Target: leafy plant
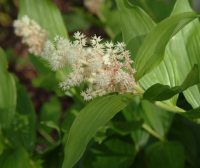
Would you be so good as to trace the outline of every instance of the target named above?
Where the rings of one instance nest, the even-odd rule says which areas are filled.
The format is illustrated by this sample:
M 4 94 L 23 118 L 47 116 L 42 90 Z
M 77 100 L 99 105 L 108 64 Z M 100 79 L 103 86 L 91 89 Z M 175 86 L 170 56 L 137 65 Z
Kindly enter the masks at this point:
M 8 69 L 9 65 L 6 57 L 9 53 L 0 49 L 0 149 L 0 167 L 5 168 L 29 168 L 56 167 L 69 168 L 76 167 L 95 168 L 114 167 L 127 168 L 131 167 L 158 168 L 170 167 L 175 168 L 191 167 L 198 168 L 200 164 L 198 157 L 200 153 L 200 136 L 199 132 L 200 104 L 200 61 L 199 57 L 200 25 L 197 14 L 191 8 L 188 0 L 177 0 L 170 15 L 166 18 L 165 14 L 159 17 L 161 11 L 155 10 L 156 2 L 150 5 L 148 0 L 140 2 L 131 2 L 127 0 L 103 1 L 96 17 L 87 13 L 84 19 L 90 18 L 74 26 L 76 30 L 77 25 L 85 28 L 93 24 L 104 29 L 112 39 L 124 41 L 134 62 L 133 66 L 136 70 L 135 78 L 134 93 L 119 94 L 110 92 L 104 96 L 99 96 L 90 102 L 85 102 L 79 93 L 85 85 L 73 88 L 66 93 L 67 97 L 57 85 L 73 70 L 70 66 L 64 66 L 58 71 L 52 72 L 48 63 L 39 56 L 29 54 L 29 59 L 39 75 L 32 81 L 32 85 L 37 88 L 42 88 L 50 93 L 48 98 L 39 110 L 35 108 L 29 94 L 16 75 L 10 73 Z M 58 35 L 68 40 L 69 36 L 63 19 L 58 7 L 50 0 L 20 0 L 19 19 L 26 15 L 35 21 L 40 27 L 46 31 L 48 39 L 52 40 Z M 80 12 L 83 16 L 82 9 L 77 8 L 75 14 L 72 18 L 79 18 Z M 63 108 L 68 100 L 71 108 Z M 151 16 L 160 22 L 156 23 Z M 171 4 L 166 11 L 172 8 Z M 75 43 L 70 43 L 73 48 Z M 64 16 L 65 19 L 71 16 Z M 83 26 L 84 22 L 88 26 Z

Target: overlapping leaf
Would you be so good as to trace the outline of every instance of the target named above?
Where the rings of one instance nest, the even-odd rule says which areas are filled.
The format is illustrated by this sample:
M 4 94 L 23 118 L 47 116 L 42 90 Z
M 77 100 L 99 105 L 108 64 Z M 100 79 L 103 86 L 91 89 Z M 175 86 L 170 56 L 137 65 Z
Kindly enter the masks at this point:
M 162 49 L 162 58 L 164 55 L 163 61 L 150 72 L 143 76 L 139 81 L 143 88 L 146 89 L 153 85 L 157 83 L 168 85 L 172 87 L 179 85 L 182 83 L 186 76 L 193 66 L 194 64 L 198 64 L 199 60 L 198 59 L 198 47 L 195 45 L 198 44 L 199 37 L 196 29 L 200 30 L 199 29 L 199 24 L 198 20 L 194 20 L 194 21 L 185 26 L 182 30 L 172 37 L 168 44 L 161 47 L 167 48 L 166 49 L 164 54 Z M 199 107 L 200 94 L 197 86 L 193 86 L 185 92 L 186 97 L 191 104 L 195 107 Z M 141 17 L 139 21 L 137 20 L 133 20 L 133 24 L 131 24 L 129 29 L 124 29 L 124 25 L 129 26 L 129 21 L 125 18 L 122 26 L 122 33 L 127 34 L 132 32 L 133 27 L 137 27 L 138 33 L 139 34 L 143 31 L 139 31 L 141 27 L 146 25 L 140 23 L 148 22 L 145 19 L 151 19 L 144 16 L 143 18 Z M 193 12 L 189 5 L 188 0 L 178 0 L 174 8 L 172 15 L 175 17 L 179 14 L 183 13 L 188 12 Z M 149 48 L 151 51 L 151 43 L 153 43 L 156 36 L 152 37 L 152 41 L 149 41 L 149 45 L 146 46 L 148 51 L 143 54 L 152 55 L 150 54 L 159 53 L 157 50 L 154 50 L 153 53 L 149 53 Z M 140 60 L 146 62 L 149 66 L 152 60 L 147 62 L 143 56 L 138 53 L 137 54 L 138 60 L 140 56 Z M 176 103 L 176 96 L 169 101 L 174 104 Z M 134 18 L 134 11 L 131 16 L 126 15 L 128 19 Z M 128 9 L 127 4 L 123 10 L 123 14 L 125 10 L 130 10 L 130 5 Z M 132 45 L 131 39 L 128 46 L 134 48 L 134 42 Z M 136 10 L 135 8 L 131 8 L 131 10 Z M 159 44 L 163 39 L 161 38 Z M 152 28 L 155 26 L 152 24 Z M 165 28 L 163 26 L 163 31 Z M 151 31 L 151 28 L 148 30 Z M 162 35 L 162 29 L 161 32 Z
M 198 42 L 200 39 L 200 34 L 199 30 L 200 28 L 200 24 L 198 20 L 194 20 L 194 21 L 181 30 L 178 34 L 171 39 L 168 45 L 165 53 L 165 57 L 170 60 L 172 60 L 173 66 L 174 76 L 176 80 L 176 85 L 180 85 L 186 77 L 186 76 L 193 66 L 196 64 L 200 65 L 199 56 L 199 47 L 197 47 Z M 184 92 L 184 94 L 189 103 L 194 107 L 196 107 L 200 106 L 200 92 L 198 88 L 198 86 L 193 86 Z M 178 13 L 188 12 L 192 11 L 192 10 L 189 4 L 188 0 L 178 0 L 172 13 L 172 15 L 176 15 Z
M 118 6 L 120 14 L 121 14 L 121 19 L 123 19 L 123 24 L 121 24 L 121 28 L 123 36 L 126 37 L 126 34 L 132 34 L 132 40 L 128 40 L 124 38 L 124 40 L 129 47 L 130 48 L 134 48 L 134 52 L 133 49 L 131 49 L 132 57 L 135 57 L 136 51 L 139 49 L 143 41 L 145 36 L 154 28 L 156 24 L 153 21 L 142 9 L 138 10 L 136 9 L 140 7 L 134 8 L 125 6 L 123 2 L 126 2 L 124 1 L 119 1 Z M 175 86 L 175 81 L 173 73 L 172 65 L 170 60 L 166 61 L 164 60 L 161 64 L 146 75 L 139 81 L 142 86 L 145 90 L 154 84 L 157 83 L 165 84 L 171 86 Z M 131 19 L 136 17 L 137 16 L 141 16 L 137 19 L 132 19 L 134 20 Z M 126 13 L 129 12 L 129 15 L 125 15 L 124 17 L 124 13 Z M 129 29 L 125 29 L 124 26 L 129 27 Z M 175 103 L 175 99 L 171 101 Z M 137 44 L 137 47 L 135 47 L 135 44 Z M 139 39 L 138 41 L 138 37 L 140 37 Z M 132 20 L 132 22 L 129 21 Z M 119 7 L 122 6 L 124 7 Z M 131 23 L 133 24 L 128 24 Z M 134 30 L 136 31 L 131 31 Z
M 163 60 L 164 56 L 165 49 L 167 44 L 171 38 L 173 36 L 186 25 L 195 19 L 197 16 L 193 13 L 187 12 L 189 13 L 183 13 L 173 16 L 170 17 L 164 20 L 156 26 L 156 28 L 152 30 L 143 42 L 136 56 L 135 62 L 135 66 L 137 70 L 137 76 L 135 76 L 139 79 L 147 73 L 149 72 Z
M 153 101 L 161 101 L 169 99 L 175 95 L 180 93 L 187 89 L 188 88 L 195 85 L 200 83 L 199 70 L 197 65 L 195 65 L 188 75 L 184 81 L 181 86 L 177 86 L 170 88 L 169 86 L 160 84 L 156 84 L 152 86 L 144 93 L 143 97 L 148 100 Z

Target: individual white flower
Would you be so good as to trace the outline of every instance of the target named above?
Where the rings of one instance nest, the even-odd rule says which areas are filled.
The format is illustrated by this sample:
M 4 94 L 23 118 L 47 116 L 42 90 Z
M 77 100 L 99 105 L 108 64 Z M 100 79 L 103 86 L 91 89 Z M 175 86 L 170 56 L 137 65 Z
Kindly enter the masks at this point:
M 35 21 L 31 19 L 27 16 L 23 16 L 22 18 L 15 21 L 14 21 L 13 25 L 15 29 L 15 34 L 21 37 L 22 37 L 22 42 L 28 46 L 29 50 L 29 52 L 34 54 L 36 55 L 40 55 L 42 51 L 47 38 L 47 32 L 38 25 Z
M 116 45 L 116 50 L 118 50 L 118 52 L 122 52 L 126 50 L 125 49 L 126 46 L 124 42 L 118 42 Z
M 111 49 L 115 46 L 114 45 L 113 42 L 105 42 L 105 47 Z
M 102 41 L 102 39 L 99 35 L 99 37 L 95 35 L 95 36 L 92 37 L 90 41 L 90 43 L 93 48 L 93 49 L 97 49 L 92 51 L 94 51 L 98 53 L 102 53 L 104 48 L 104 44 L 100 42 Z
M 74 40 L 74 45 L 81 45 L 78 47 L 85 46 L 86 46 L 86 36 L 83 34 L 79 32 L 77 32 L 74 34 L 75 42 Z

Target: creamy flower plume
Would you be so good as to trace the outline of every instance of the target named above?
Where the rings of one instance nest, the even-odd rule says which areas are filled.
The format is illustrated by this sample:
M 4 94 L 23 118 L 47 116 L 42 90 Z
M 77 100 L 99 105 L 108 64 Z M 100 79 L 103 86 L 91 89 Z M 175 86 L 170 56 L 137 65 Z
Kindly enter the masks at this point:
M 47 35 L 46 31 L 41 28 L 35 21 L 30 19 L 27 15 L 21 18 L 22 19 L 14 21 L 15 32 L 17 35 L 22 37 L 22 42 L 29 46 L 29 52 L 39 55 L 48 61 L 53 71 L 55 71 L 66 66 L 71 66 L 72 71 L 60 85 L 65 91 L 69 90 L 71 87 L 78 86 L 84 83 L 88 85 L 87 89 L 81 93 L 85 100 L 90 100 L 95 97 L 100 96 L 107 94 L 116 92 L 121 94 L 127 92 L 134 93 L 134 87 L 136 84 L 134 79 L 134 75 L 135 71 L 131 65 L 133 62 L 130 58 L 129 52 L 125 48 L 125 43 L 120 43 L 114 44 L 111 42 L 107 42 L 103 43 L 101 37 L 95 36 L 88 40 L 84 34 L 77 32 L 74 35 L 75 41 L 70 41 L 62 37 L 57 36 L 53 41 L 47 40 Z
M 43 49 L 45 43 L 47 39 L 47 35 L 46 31 L 39 26 L 35 21 L 31 19 L 27 16 L 23 16 L 21 19 L 14 21 L 15 34 L 21 37 L 22 37 L 22 42 L 28 46 L 29 48 L 29 52 L 34 54 L 36 55 L 40 55 Z
M 75 40 L 72 42 L 67 39 L 61 37 L 57 37 L 52 41 L 47 41 L 44 48 L 42 56 L 49 62 L 53 70 L 57 70 L 67 65 L 72 67 L 72 71 L 60 85 L 65 91 L 66 91 L 72 87 L 80 85 L 82 83 L 88 83 L 88 88 L 81 93 L 85 100 L 90 100 L 95 97 L 104 95 L 110 93 L 116 92 L 120 93 L 124 93 L 128 92 L 133 93 L 135 84 L 134 75 L 135 71 L 131 65 L 133 62 L 130 58 L 130 54 L 125 48 L 125 43 L 120 43 L 114 44 L 111 42 L 102 43 L 102 38 L 95 36 L 90 39 L 92 40 L 87 40 L 84 34 L 78 32 L 74 34 Z

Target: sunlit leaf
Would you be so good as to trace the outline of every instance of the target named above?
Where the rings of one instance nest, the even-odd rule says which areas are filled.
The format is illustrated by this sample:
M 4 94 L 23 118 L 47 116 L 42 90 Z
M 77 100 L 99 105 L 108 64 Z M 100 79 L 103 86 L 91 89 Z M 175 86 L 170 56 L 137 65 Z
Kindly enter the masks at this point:
M 164 56 L 165 49 L 167 44 L 172 37 L 186 25 L 192 21 L 197 17 L 197 15 L 191 12 L 187 12 L 189 13 L 183 13 L 173 16 L 171 16 L 160 23 L 151 31 L 145 39 L 138 51 L 135 61 L 135 66 L 137 70 L 137 79 L 139 79 L 156 66 L 163 60 Z
M 132 50 L 131 51 L 131 56 L 134 58 L 143 41 L 145 37 L 155 26 L 156 25 L 150 17 L 143 11 L 138 7 L 127 6 L 127 2 L 125 6 L 125 2 L 127 1 L 118 1 L 118 7 L 120 4 L 120 10 L 120 14 L 123 19 L 123 24 L 121 24 L 121 28 L 123 36 L 124 37 L 132 35 L 132 39 L 128 41 L 125 37 L 124 40 L 128 46 L 128 49 Z M 170 60 L 164 60 L 163 63 L 162 63 L 145 76 L 139 81 L 142 87 L 145 89 L 149 88 L 151 86 L 156 83 L 166 84 L 171 86 L 175 86 L 175 81 L 173 73 L 172 65 Z M 175 99 L 170 101 L 172 102 L 173 103 L 177 100 Z M 124 28 L 124 24 L 127 27 L 129 27 L 129 29 Z M 125 13 L 129 13 L 128 14 L 124 16 Z M 133 28 L 136 31 L 132 31 Z M 128 23 L 132 23 L 131 25 Z M 136 18 L 134 19 L 131 18 Z
M 156 84 L 150 87 L 143 95 L 144 99 L 147 99 L 151 101 L 161 101 L 169 99 L 175 95 L 182 92 L 188 88 L 192 86 L 200 83 L 199 70 L 197 65 L 193 67 L 193 68 L 187 76 L 185 80 L 184 81 L 181 86 L 177 86 L 170 88 L 169 86 L 160 84 Z
M 144 89 L 147 89 L 154 84 L 158 83 L 172 87 L 181 85 L 181 84 L 193 66 L 193 65 L 198 63 L 198 47 L 194 48 L 195 44 L 198 44 L 198 39 L 200 39 L 198 35 L 199 25 L 198 20 L 194 20 L 194 21 L 185 26 L 184 28 L 171 38 L 166 48 L 163 61 L 151 71 L 142 77 L 139 82 Z M 194 106 L 192 107 L 197 107 L 200 105 L 198 100 L 200 99 L 200 93 L 197 86 L 193 86 L 184 92 L 188 101 Z M 177 0 L 176 4 L 172 13 L 172 15 L 175 15 L 187 12 L 193 12 L 187 0 Z M 138 35 L 141 33 L 139 29 L 143 30 L 140 23 L 146 22 L 146 18 L 145 16 L 138 21 L 134 19 L 135 24 L 131 25 L 131 28 L 136 27 L 138 31 Z M 131 29 L 126 29 L 126 31 L 122 29 L 122 34 L 131 33 Z M 175 96 L 168 102 L 175 104 L 177 97 Z M 131 40 L 128 44 L 128 48 L 134 48 L 134 42 L 132 45 Z M 152 24 L 152 28 L 148 31 L 151 31 L 155 24 Z M 132 15 L 128 18 L 135 18 Z M 129 8 L 124 8 L 124 10 L 129 10 Z M 191 47 L 186 49 L 186 45 Z M 191 38 L 191 34 L 193 34 L 193 38 Z M 129 24 L 128 20 L 126 24 L 127 25 Z M 136 10 L 133 7 L 132 10 Z M 162 38 L 159 42 L 162 42 Z M 192 50 L 194 52 L 188 52 Z M 134 51 L 132 55 L 133 58 Z M 145 59 L 141 57 L 145 61 Z M 190 60 L 194 60 L 191 62 Z M 191 58 L 196 57 L 193 59 Z M 123 24 L 122 27 L 123 29 Z M 149 62 L 148 63 L 150 66 Z
M 165 55 L 165 58 L 171 60 L 172 68 L 174 75 L 176 85 L 180 85 L 186 77 L 186 76 L 194 65 L 195 64 L 196 64 L 200 65 L 199 58 L 199 49 L 196 45 L 200 39 L 200 31 L 199 33 L 200 25 L 198 19 L 196 19 L 185 27 L 171 39 L 167 47 Z M 197 86 L 193 86 L 185 91 L 184 94 L 189 103 L 194 107 L 199 107 L 200 105 L 200 92 Z M 181 13 L 187 12 L 191 12 L 193 11 L 190 6 L 188 0 L 177 0 L 176 4 L 172 13 L 172 15 L 175 15 Z

